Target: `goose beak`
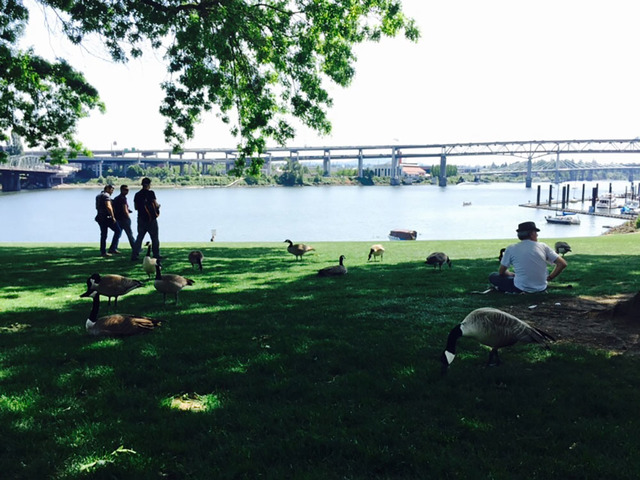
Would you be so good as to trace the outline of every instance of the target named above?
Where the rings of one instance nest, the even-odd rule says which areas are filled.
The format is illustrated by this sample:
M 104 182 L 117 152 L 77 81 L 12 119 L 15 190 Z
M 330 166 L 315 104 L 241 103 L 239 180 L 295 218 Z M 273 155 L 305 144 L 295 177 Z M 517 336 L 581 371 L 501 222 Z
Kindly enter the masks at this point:
M 80 299 L 81 298 L 87 297 L 91 295 L 91 291 L 89 290 L 80 295 Z

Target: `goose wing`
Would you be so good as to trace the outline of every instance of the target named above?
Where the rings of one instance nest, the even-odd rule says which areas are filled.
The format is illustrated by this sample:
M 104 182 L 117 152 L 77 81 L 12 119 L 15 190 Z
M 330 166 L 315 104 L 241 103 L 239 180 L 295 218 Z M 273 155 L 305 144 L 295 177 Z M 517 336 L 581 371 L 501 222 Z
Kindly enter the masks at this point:
M 143 285 L 141 281 L 118 275 L 103 275 L 98 285 L 98 289 L 99 293 L 107 295 L 122 295 L 142 286 Z
M 506 347 L 518 342 L 522 342 L 529 343 L 534 342 L 547 345 L 548 341 L 554 340 L 549 334 L 533 327 L 527 323 L 508 313 L 494 308 L 482 308 L 473 311 L 466 317 L 460 325 L 464 336 L 475 338 L 480 342 L 488 346 L 495 348 Z
M 115 314 L 99 318 L 94 328 L 96 329 L 98 334 L 104 335 L 121 336 L 128 336 L 148 332 L 153 330 L 161 324 L 158 320 L 153 319 L 149 317 L 127 314 Z

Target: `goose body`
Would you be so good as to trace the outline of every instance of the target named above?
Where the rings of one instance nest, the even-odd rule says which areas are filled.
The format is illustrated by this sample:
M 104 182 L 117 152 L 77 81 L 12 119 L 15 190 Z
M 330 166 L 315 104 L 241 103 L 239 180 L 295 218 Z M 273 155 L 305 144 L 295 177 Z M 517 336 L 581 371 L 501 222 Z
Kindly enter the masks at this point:
M 94 272 L 87 280 L 87 296 L 90 292 L 94 291 L 101 295 L 108 297 L 109 305 L 112 297 L 116 298 L 114 303 L 117 308 L 117 303 L 118 297 L 144 285 L 140 281 L 119 275 L 112 274 L 104 275 L 100 275 Z
M 494 308 L 486 307 L 477 309 L 468 314 L 462 322 L 451 330 L 449 334 L 446 347 L 441 357 L 444 371 L 452 363 L 456 353 L 456 343 L 460 337 L 468 337 L 473 338 L 482 344 L 491 347 L 489 358 L 489 365 L 496 365 L 500 363 L 498 352 L 499 348 L 507 347 L 519 342 L 528 343 L 536 342 L 542 344 L 549 349 L 548 342 L 553 341 L 553 337 L 510 314 Z
M 554 244 L 556 253 L 560 254 L 564 257 L 565 253 L 571 252 L 571 248 L 570 246 L 567 242 L 559 241 Z
M 81 297 L 93 296 L 93 303 L 92 308 L 86 323 L 86 330 L 88 334 L 96 336 L 129 336 L 149 332 L 160 326 L 160 322 L 149 317 L 127 314 L 114 314 L 105 316 L 98 318 L 99 307 L 100 303 L 100 295 L 96 290 L 84 292 Z
M 200 270 L 201 272 L 203 268 L 202 265 L 202 261 L 204 258 L 204 256 L 202 252 L 198 250 L 194 250 L 189 253 L 188 257 L 189 261 L 192 266 L 192 268 L 196 265 L 198 265 Z
M 339 258 L 339 265 L 332 266 L 323 268 L 318 271 L 318 276 L 324 277 L 339 276 L 347 274 L 347 269 L 344 265 L 345 256 L 341 255 Z
M 163 294 L 163 303 L 166 303 L 166 298 L 167 294 L 172 294 L 174 295 L 176 306 L 178 303 L 178 293 L 186 286 L 196 283 L 192 280 L 176 274 L 161 274 L 161 265 L 158 261 L 156 264 L 156 276 L 154 282 L 154 286 L 156 290 Z
M 149 279 L 150 277 L 155 274 L 155 267 L 157 259 L 150 257 L 151 251 L 151 242 L 146 243 L 147 249 L 147 253 L 142 262 L 143 269 L 147 274 Z
M 441 271 L 443 263 L 448 263 L 449 268 L 451 268 L 451 262 L 449 258 L 445 253 L 441 252 L 435 252 L 430 254 L 426 259 L 425 263 L 429 265 L 433 265 L 434 269 L 438 266 Z
M 310 251 L 314 250 L 314 247 L 304 244 L 295 244 L 290 240 L 288 239 L 283 242 L 290 243 L 286 250 L 297 258 L 297 260 L 300 260 L 304 254 Z
M 382 261 L 385 250 L 383 246 L 379 244 L 375 244 L 370 247 L 370 251 L 368 257 L 368 261 L 370 261 L 373 256 L 374 260 L 379 256 Z

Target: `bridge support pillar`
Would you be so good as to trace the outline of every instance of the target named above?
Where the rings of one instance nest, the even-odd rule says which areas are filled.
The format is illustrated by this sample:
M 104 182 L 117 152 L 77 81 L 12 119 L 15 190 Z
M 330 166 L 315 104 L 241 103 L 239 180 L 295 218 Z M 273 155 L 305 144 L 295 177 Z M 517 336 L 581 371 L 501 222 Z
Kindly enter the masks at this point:
M 628 176 L 628 181 L 631 183 L 633 183 L 634 179 L 633 169 L 632 171 L 630 168 Z
M 439 182 L 439 186 L 444 187 L 447 185 L 446 168 L 446 155 L 442 154 L 440 158 L 440 167 Z
M 362 149 L 359 149 L 358 158 L 358 177 L 361 178 L 363 177 L 363 153 Z
M 3 172 L 1 176 L 1 181 L 3 192 L 16 191 L 21 191 L 20 177 L 20 173 L 8 172 Z
M 527 167 L 527 171 L 525 180 L 525 184 L 526 188 L 531 188 L 532 186 L 532 157 L 528 157 Z
M 330 176 L 331 172 L 331 167 L 330 150 L 326 150 L 324 151 L 323 164 L 323 175 L 326 177 Z
M 390 179 L 390 185 L 400 185 L 400 178 L 398 172 L 399 169 L 398 166 L 399 165 L 397 151 L 396 147 L 393 147 L 392 150 L 391 166 Z

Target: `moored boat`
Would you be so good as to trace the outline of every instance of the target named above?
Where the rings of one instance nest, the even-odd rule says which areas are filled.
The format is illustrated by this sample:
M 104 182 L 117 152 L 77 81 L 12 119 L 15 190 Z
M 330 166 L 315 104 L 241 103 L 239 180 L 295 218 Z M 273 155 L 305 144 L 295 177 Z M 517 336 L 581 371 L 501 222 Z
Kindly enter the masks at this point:
M 391 230 L 389 236 L 389 240 L 416 240 L 418 233 L 414 230 L 405 230 L 402 229 L 398 230 Z
M 546 221 L 549 223 L 569 225 L 580 225 L 581 221 L 579 216 L 577 214 L 570 212 L 564 212 L 553 215 L 545 216 Z
M 614 195 L 610 193 L 605 193 L 598 197 L 598 200 L 596 204 L 596 208 L 605 208 L 607 209 L 618 208 L 622 206 L 620 203 L 618 198 Z

